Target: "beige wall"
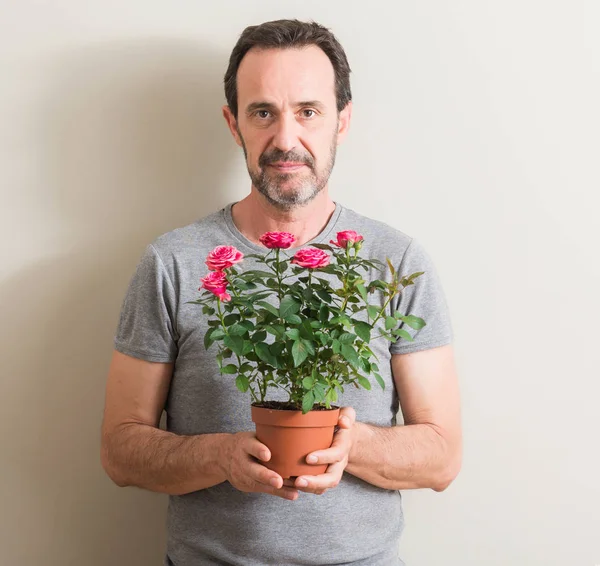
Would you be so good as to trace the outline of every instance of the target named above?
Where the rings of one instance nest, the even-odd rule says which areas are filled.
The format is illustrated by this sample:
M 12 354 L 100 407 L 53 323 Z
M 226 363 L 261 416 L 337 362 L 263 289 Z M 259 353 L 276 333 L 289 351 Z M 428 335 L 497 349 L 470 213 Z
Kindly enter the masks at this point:
M 347 49 L 353 71 L 355 108 L 350 137 L 340 151 L 332 183 L 333 197 L 362 212 L 386 221 L 423 241 L 438 266 L 453 315 L 462 388 L 465 449 L 463 472 L 447 492 L 405 492 L 407 526 L 401 549 L 409 565 L 520 566 L 592 566 L 600 562 L 599 423 L 596 403 L 600 392 L 598 329 L 600 268 L 598 260 L 599 46 L 600 5 L 592 0 L 499 2 L 480 0 L 387 3 L 303 2 L 304 9 L 282 9 L 276 1 L 219 3 L 176 0 L 167 2 L 68 0 L 52 2 L 0 0 L 0 310 L 1 314 L 0 563 L 13 566 L 145 566 L 161 563 L 165 497 L 112 485 L 99 465 L 99 428 L 112 338 L 123 294 L 143 246 L 157 236 L 244 195 L 249 187 L 241 152 L 231 140 L 220 115 L 222 79 L 229 51 L 244 26 L 279 17 L 313 18 L 333 28 Z

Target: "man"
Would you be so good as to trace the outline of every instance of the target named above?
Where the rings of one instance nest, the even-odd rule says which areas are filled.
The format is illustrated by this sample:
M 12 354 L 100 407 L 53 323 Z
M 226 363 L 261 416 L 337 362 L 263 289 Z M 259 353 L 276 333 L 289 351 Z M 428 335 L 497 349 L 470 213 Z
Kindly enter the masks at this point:
M 147 247 L 129 287 L 121 313 L 108 380 L 102 439 L 102 463 L 115 483 L 169 494 L 167 565 L 184 566 L 227 564 L 242 566 L 351 564 L 369 566 L 402 565 L 397 548 L 403 524 L 400 490 L 416 488 L 446 489 L 458 472 L 462 454 L 457 379 L 452 350 L 452 330 L 444 296 L 431 261 L 416 239 L 332 201 L 327 189 L 337 147 L 347 135 L 352 108 L 348 61 L 342 47 L 328 30 L 315 23 L 283 20 L 246 28 L 234 48 L 225 77 L 226 106 L 222 110 L 235 141 L 243 148 L 252 184 L 249 196 L 185 227 L 164 234 Z M 219 374 L 214 352 L 202 346 L 206 323 L 197 306 L 186 303 L 197 298 L 199 279 L 207 273 L 202 261 L 216 245 L 233 245 L 246 254 L 264 250 L 258 239 L 266 231 L 289 231 L 297 237 L 295 247 L 329 240 L 348 228 L 365 236 L 361 256 L 383 259 L 388 255 L 402 273 L 426 272 L 402 292 L 393 308 L 425 318 L 427 325 L 415 334 L 415 340 L 390 344 L 382 339 L 373 341 L 386 387 L 383 391 L 346 388 L 339 425 L 331 448 L 317 452 L 318 462 L 330 464 L 326 473 L 287 481 L 261 464 L 271 459 L 268 448 L 256 439 L 250 415 L 250 399 L 237 391 L 233 380 Z M 167 410 L 167 432 L 157 428 L 163 408 Z M 396 413 L 401 408 L 405 426 L 396 426 Z

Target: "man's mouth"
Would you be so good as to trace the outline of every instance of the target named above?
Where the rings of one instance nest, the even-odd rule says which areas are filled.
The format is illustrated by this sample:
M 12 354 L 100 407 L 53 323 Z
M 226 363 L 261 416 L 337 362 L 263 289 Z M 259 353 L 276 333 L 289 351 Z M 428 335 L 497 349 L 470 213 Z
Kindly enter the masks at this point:
M 296 171 L 300 169 L 305 166 L 305 164 L 296 162 L 276 162 L 269 164 L 269 166 L 280 172 L 289 172 Z

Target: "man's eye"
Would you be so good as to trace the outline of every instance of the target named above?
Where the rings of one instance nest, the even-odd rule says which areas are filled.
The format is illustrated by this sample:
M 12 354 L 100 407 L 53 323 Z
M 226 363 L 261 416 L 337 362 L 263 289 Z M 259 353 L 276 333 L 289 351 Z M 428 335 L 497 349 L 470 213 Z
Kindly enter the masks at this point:
M 270 113 L 266 110 L 258 110 L 256 114 L 259 118 L 267 118 L 269 114 Z
M 311 118 L 315 115 L 315 111 L 312 109 L 305 109 L 301 112 L 303 112 L 303 116 L 306 118 Z M 311 114 L 306 114 L 309 113 Z

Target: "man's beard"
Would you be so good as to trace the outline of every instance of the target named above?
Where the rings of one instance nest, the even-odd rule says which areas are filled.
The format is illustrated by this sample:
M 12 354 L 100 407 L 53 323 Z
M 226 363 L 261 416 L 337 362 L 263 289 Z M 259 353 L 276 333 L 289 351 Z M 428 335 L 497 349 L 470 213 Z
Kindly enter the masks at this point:
M 260 172 L 252 170 L 248 164 L 248 155 L 244 141 L 239 133 L 245 155 L 248 172 L 255 187 L 273 206 L 285 210 L 305 205 L 315 198 L 326 185 L 328 181 L 335 162 L 337 148 L 336 135 L 333 136 L 328 159 L 326 165 L 321 171 L 317 171 L 312 155 L 298 152 L 294 150 L 287 152 L 276 149 L 263 153 L 259 159 Z M 303 163 L 309 170 L 308 175 L 303 168 L 296 172 L 288 173 L 276 173 L 273 168 L 268 168 L 267 165 L 276 162 L 290 162 Z

